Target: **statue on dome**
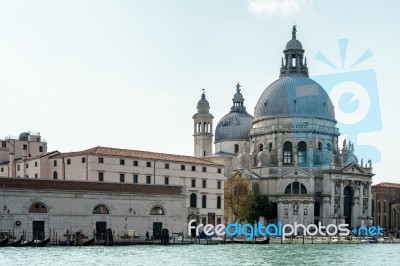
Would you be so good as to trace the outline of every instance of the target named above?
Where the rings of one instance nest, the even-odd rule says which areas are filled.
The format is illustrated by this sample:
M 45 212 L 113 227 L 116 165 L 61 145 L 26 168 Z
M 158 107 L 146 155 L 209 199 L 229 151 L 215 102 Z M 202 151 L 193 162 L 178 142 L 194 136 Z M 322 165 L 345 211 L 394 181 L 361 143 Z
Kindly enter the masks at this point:
M 296 25 L 293 26 L 292 35 L 292 39 L 296 39 L 296 31 L 297 33 Z

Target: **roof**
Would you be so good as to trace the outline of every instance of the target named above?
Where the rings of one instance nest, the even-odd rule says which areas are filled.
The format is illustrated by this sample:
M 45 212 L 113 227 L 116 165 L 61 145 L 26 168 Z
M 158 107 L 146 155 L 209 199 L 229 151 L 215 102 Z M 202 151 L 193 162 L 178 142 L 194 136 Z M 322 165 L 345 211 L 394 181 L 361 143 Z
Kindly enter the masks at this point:
M 182 187 L 169 185 L 168 186 L 158 185 L 152 185 L 121 183 L 94 182 L 84 181 L 49 180 L 18 178 L 6 178 L 0 177 L 0 187 L 5 188 L 19 189 L 42 190 L 86 191 L 127 193 L 142 194 L 169 194 L 182 195 Z
M 159 160 L 180 162 L 185 163 L 197 164 L 206 165 L 220 166 L 220 165 L 197 157 L 191 156 L 180 155 L 154 152 L 135 150 L 124 149 L 105 147 L 98 146 L 93 148 L 81 151 L 76 152 L 62 153 L 54 158 L 61 157 L 70 157 L 84 155 L 93 155 L 116 156 L 144 159 Z
M 52 151 L 50 152 L 38 154 L 35 154 L 30 156 L 25 159 L 24 157 L 16 159 L 15 160 L 16 162 L 21 161 L 28 161 L 42 158 L 48 156 L 53 156 L 58 155 L 61 153 L 58 151 Z
M 241 112 L 236 112 L 232 111 L 224 116 L 219 122 L 215 130 L 215 142 L 229 140 L 246 140 L 249 138 L 249 134 L 251 130 L 252 126 L 253 117 L 245 111 Z
M 372 188 L 377 188 L 381 187 L 386 188 L 400 188 L 400 183 L 394 183 L 386 182 L 382 182 L 378 184 L 372 186 Z

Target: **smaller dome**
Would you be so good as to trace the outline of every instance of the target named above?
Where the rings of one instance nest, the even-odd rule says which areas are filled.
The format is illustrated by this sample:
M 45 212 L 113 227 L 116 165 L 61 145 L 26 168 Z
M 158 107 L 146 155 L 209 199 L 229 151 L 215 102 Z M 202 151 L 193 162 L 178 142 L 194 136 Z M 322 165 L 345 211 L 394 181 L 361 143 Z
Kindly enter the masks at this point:
M 198 101 L 197 106 L 198 113 L 208 113 L 210 108 L 209 103 L 206 99 L 205 97 L 205 93 L 203 92 L 202 96 L 201 94 L 201 99 Z
M 28 138 L 30 134 L 26 132 L 22 132 L 19 136 L 19 140 L 24 141 L 28 141 Z
M 217 125 L 215 132 L 215 142 L 226 140 L 244 140 L 248 139 L 252 126 L 253 117 L 246 112 L 230 112 L 221 119 Z
M 303 49 L 301 42 L 296 39 L 291 39 L 286 45 L 285 49 L 287 50 L 292 49 Z

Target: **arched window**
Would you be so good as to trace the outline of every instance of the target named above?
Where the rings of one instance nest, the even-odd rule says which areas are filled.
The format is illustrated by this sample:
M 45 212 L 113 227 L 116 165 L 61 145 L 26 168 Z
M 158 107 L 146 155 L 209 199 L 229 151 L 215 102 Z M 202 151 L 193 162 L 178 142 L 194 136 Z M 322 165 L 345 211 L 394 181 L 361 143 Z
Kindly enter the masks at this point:
M 53 179 L 58 179 L 58 175 L 57 171 L 54 171 L 53 174 Z
M 270 143 L 272 142 L 268 143 L 268 151 L 270 152 L 272 149 L 272 143 Z
M 221 197 L 219 196 L 217 196 L 217 209 L 221 209 Z
M 300 182 L 301 187 L 300 194 L 307 194 L 307 190 L 305 186 L 301 183 Z
M 307 155 L 306 157 L 307 151 L 307 147 L 305 142 L 303 141 L 302 141 L 298 143 L 298 163 L 301 164 L 305 164 L 306 162 L 306 161 Z
M 30 206 L 29 211 L 29 213 L 47 213 L 48 211 L 45 205 L 41 203 L 34 203 Z
M 259 151 L 263 151 L 264 146 L 262 145 L 264 144 L 260 144 L 259 147 Z
M 318 142 L 318 149 L 321 150 L 322 150 L 323 146 L 321 142 Z
M 196 194 L 192 193 L 190 196 L 190 207 L 196 208 L 197 206 L 197 198 Z
M 153 207 L 150 212 L 150 215 L 165 215 L 165 212 L 163 208 L 159 206 L 155 206 L 157 207 Z
M 292 194 L 291 189 L 292 191 L 292 183 L 291 183 L 288 185 L 287 186 L 285 189 L 285 194 Z
M 206 195 L 203 195 L 202 198 L 202 208 L 207 208 L 207 200 Z
M 292 143 L 287 141 L 287 142 L 284 143 L 283 152 L 283 163 L 286 164 L 291 164 L 292 162 Z
M 109 214 L 109 209 L 104 205 L 97 205 L 93 210 L 93 214 Z

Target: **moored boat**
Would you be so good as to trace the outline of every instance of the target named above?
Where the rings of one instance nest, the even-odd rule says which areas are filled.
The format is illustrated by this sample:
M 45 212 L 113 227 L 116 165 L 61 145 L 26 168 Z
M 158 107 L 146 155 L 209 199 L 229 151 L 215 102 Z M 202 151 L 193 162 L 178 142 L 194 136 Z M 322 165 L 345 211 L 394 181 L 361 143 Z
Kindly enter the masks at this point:
M 50 238 L 48 238 L 42 241 L 40 241 L 34 242 L 32 246 L 40 247 L 44 247 L 45 246 L 50 242 Z
M 0 247 L 4 247 L 7 246 L 8 242 L 8 238 L 6 238 L 0 241 Z
M 89 246 L 93 244 L 94 242 L 94 238 L 93 238 L 89 240 L 81 243 L 81 246 Z

